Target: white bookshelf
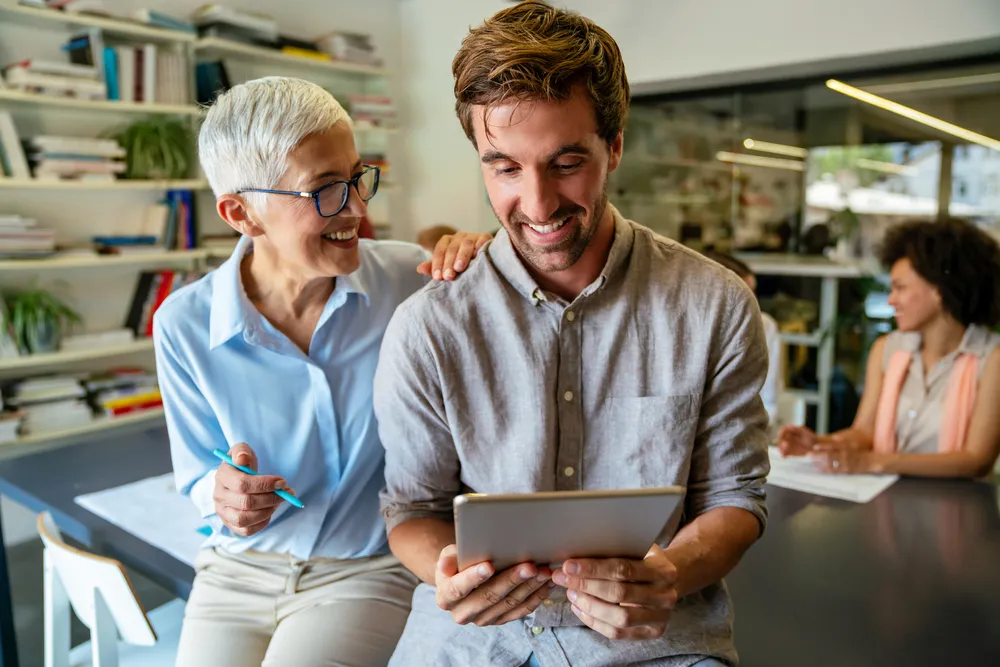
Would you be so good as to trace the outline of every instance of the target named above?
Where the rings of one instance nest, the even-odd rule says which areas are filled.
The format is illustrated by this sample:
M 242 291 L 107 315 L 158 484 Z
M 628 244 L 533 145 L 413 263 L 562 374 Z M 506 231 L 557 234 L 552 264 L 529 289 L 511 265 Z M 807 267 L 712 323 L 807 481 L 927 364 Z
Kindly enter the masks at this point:
M 114 181 L 85 181 L 30 179 L 0 178 L 0 189 L 55 190 L 201 190 L 209 188 L 207 181 L 195 179 L 175 180 L 153 180 L 121 179 Z
M 196 105 L 182 105 L 151 103 L 141 103 L 107 100 L 93 100 L 64 96 L 47 95 L 30 93 L 9 89 L 0 89 L 0 102 L 6 102 L 37 105 L 43 106 L 100 112 L 132 113 L 183 116 L 197 116 L 201 114 L 201 108 Z
M 254 60 L 288 64 L 303 68 L 315 69 L 371 76 L 385 76 L 388 72 L 383 68 L 340 61 L 313 58 L 284 53 L 276 49 L 261 47 L 216 37 L 198 38 L 194 46 L 196 52 L 205 56 L 236 57 L 248 58 Z
M 0 22 L 47 28 L 97 28 L 112 36 L 168 43 L 179 43 L 194 42 L 197 37 L 193 34 L 146 25 L 141 23 L 92 15 L 68 13 L 52 9 L 29 7 L 6 1 L 0 3 Z
M 134 354 L 147 353 L 153 350 L 153 340 L 149 338 L 142 338 L 125 345 L 110 347 L 27 355 L 7 358 L 0 358 L 0 374 L 8 376 L 23 372 L 75 363 L 114 358 Z
M 190 77 L 189 104 L 142 103 L 43 95 L 0 88 L 0 109 L 10 109 L 23 139 L 35 133 L 98 136 L 143 115 L 173 116 L 186 124 L 194 135 L 206 110 L 195 103 L 195 63 L 216 58 L 232 61 L 233 85 L 246 78 L 286 70 L 332 89 L 336 95 L 380 94 L 390 85 L 387 69 L 360 64 L 311 58 L 220 38 L 200 38 L 196 35 L 126 20 L 18 5 L 11 0 L 0 0 L 0 38 L 11 43 L 14 59 L 36 57 L 52 53 L 51 46 L 35 48 L 36 40 L 22 26 L 55 33 L 49 42 L 84 31 L 102 31 L 110 44 L 151 42 L 184 55 Z M 13 212 L 38 219 L 40 225 L 55 228 L 57 239 L 84 239 L 99 234 L 132 233 L 140 228 L 142 207 L 159 199 L 165 190 L 210 191 L 203 177 L 174 180 L 118 180 L 111 182 L 59 181 L 0 177 L 0 200 L 15 204 Z M 88 330 L 100 331 L 107 325 L 118 326 L 118 303 L 124 316 L 137 275 L 143 267 L 208 269 L 232 254 L 231 248 L 209 247 L 190 250 L 165 250 L 117 255 L 69 253 L 36 259 L 0 259 L 0 274 L 5 288 L 15 289 L 39 278 L 66 283 L 67 303 L 81 314 Z M 152 340 L 142 339 L 123 346 L 0 359 L 0 377 L 10 378 L 101 367 L 103 361 L 147 354 L 152 367 Z M 151 428 L 164 423 L 162 410 L 149 410 L 132 415 L 99 419 L 74 429 L 23 436 L 15 442 L 0 445 L 0 459 L 87 440 L 87 436 L 113 430 Z M 355 134 L 374 150 L 389 155 L 395 128 L 359 126 Z M 376 214 L 373 224 L 381 236 L 391 230 L 389 212 Z M 199 217 L 202 234 L 216 233 L 209 221 Z M 208 195 L 195 207 L 202 216 L 208 216 Z M 327 29 L 344 28 L 333 15 Z M 383 182 L 380 188 L 389 194 L 393 184 Z
M 787 276 L 820 279 L 819 325 L 817 330 L 806 334 L 782 333 L 780 337 L 785 345 L 817 348 L 817 391 L 795 391 L 806 403 L 817 406 L 817 433 L 827 433 L 829 424 L 829 403 L 835 356 L 835 333 L 833 329 L 836 319 L 839 284 L 840 279 L 859 278 L 868 272 L 862 264 L 834 261 L 824 256 L 811 256 L 784 254 L 750 253 L 738 253 L 738 258 L 747 263 L 757 275 Z
M 0 443 L 0 461 L 69 444 L 86 436 L 107 432 L 132 430 L 139 431 L 165 425 L 163 408 L 150 408 L 135 413 L 122 415 L 117 417 L 98 417 L 88 423 L 72 428 L 24 435 L 11 442 Z

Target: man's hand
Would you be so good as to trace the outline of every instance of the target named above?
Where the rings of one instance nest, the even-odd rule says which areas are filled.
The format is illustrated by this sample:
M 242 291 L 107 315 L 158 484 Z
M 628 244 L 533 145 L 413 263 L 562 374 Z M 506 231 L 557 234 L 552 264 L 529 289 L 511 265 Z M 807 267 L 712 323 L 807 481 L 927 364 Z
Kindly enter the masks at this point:
M 215 511 L 222 521 L 233 533 L 244 537 L 255 534 L 267 526 L 278 505 L 284 501 L 274 493 L 274 489 L 285 489 L 290 493 L 295 494 L 281 477 L 263 475 L 255 476 L 244 473 L 223 461 L 216 473 L 214 493 Z M 256 457 L 251 447 L 245 443 L 237 443 L 228 452 L 234 463 L 256 470 L 258 465 Z
M 488 234 L 480 234 L 459 232 L 453 235 L 444 235 L 437 243 L 431 259 L 420 264 L 417 268 L 417 273 L 430 276 L 435 280 L 452 280 L 467 268 L 473 257 L 477 256 L 479 251 L 493 237 Z
M 610 639 L 626 639 L 639 640 L 660 638 L 664 633 L 672 611 L 678 599 L 676 585 L 678 578 L 677 570 L 658 545 L 654 545 L 643 560 L 615 559 L 570 559 L 552 576 L 555 583 L 568 589 L 567 597 L 573 604 L 572 609 L 584 624 Z
M 435 579 L 437 603 L 441 609 L 449 611 L 456 623 L 463 625 L 473 623 L 478 626 L 501 625 L 521 618 L 531 613 L 547 598 L 552 587 L 550 570 L 527 563 L 517 565 L 495 576 L 492 564 L 482 563 L 462 571 L 458 570 L 456 545 L 449 545 L 442 550 L 438 562 Z

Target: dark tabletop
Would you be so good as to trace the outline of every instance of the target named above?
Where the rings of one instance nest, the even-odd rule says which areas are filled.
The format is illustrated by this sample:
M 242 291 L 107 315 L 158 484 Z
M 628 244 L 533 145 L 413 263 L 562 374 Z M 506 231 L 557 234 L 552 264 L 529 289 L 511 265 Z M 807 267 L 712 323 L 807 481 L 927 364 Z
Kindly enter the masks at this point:
M 768 486 L 770 521 L 766 532 L 727 580 L 734 601 L 736 643 L 743 667 L 869 667 L 931 667 L 1000 666 L 1000 509 L 996 485 L 981 482 L 902 480 L 866 505 L 826 499 Z
M 80 495 L 110 488 L 171 471 L 171 466 L 166 429 L 161 427 L 153 430 L 126 433 L 116 437 L 101 434 L 89 441 L 10 460 L 0 463 L 0 492 L 36 512 L 50 510 L 61 531 L 96 552 L 116 559 L 140 572 L 175 595 L 187 598 L 195 572 L 191 567 L 77 505 L 73 499 Z
M 919 667 L 1000 667 L 1000 507 L 996 485 L 978 482 L 902 480 L 871 502 L 861 505 L 768 487 L 769 527 L 727 580 L 735 605 L 736 644 L 744 667 Z M 74 504 L 72 498 L 170 471 L 167 432 L 162 428 L 60 448 L 0 463 L 0 491 L 35 511 L 50 509 L 62 531 L 97 552 L 116 558 L 181 597 L 188 597 L 194 573 L 190 567 Z

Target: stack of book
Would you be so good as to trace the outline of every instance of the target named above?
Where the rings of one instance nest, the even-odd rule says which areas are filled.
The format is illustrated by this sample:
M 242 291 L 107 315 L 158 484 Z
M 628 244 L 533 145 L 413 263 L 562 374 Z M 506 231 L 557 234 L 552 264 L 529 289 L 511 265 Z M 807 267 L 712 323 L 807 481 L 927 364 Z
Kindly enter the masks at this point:
M 5 399 L 6 404 L 17 408 L 24 412 L 23 431 L 34 434 L 74 428 L 91 422 L 93 417 L 92 412 L 86 401 L 86 390 L 75 377 L 68 375 L 54 375 L 45 377 L 25 379 L 15 384 Z
M 153 317 L 155 312 L 167 297 L 174 291 L 199 279 L 203 274 L 196 271 L 183 271 L 164 270 L 160 271 L 145 271 L 140 274 L 127 316 L 125 326 L 131 329 L 139 337 L 152 335 Z
M 345 32 L 334 32 L 316 39 L 316 44 L 319 49 L 335 60 L 373 66 L 382 66 L 382 60 L 378 54 L 370 35 Z
M 62 336 L 60 343 L 60 350 L 66 352 L 116 348 L 128 345 L 134 341 L 135 337 L 133 331 L 127 327 L 108 331 L 69 335 Z
M 214 37 L 263 46 L 274 47 L 278 41 L 278 30 L 276 21 L 270 16 L 238 10 L 219 4 L 206 4 L 195 11 L 191 18 L 192 23 L 196 26 L 200 35 L 204 37 Z
M 385 154 L 376 152 L 366 153 L 361 156 L 362 162 L 367 165 L 377 166 L 380 167 L 380 186 L 385 186 L 391 184 L 390 164 Z
M 91 404 L 98 415 L 113 417 L 161 407 L 162 400 L 157 383 L 156 375 L 139 368 L 122 368 L 111 370 L 102 374 L 92 376 L 83 383 L 89 394 Z
M 116 180 L 116 175 L 124 173 L 126 165 L 122 160 L 127 152 L 115 140 L 52 136 L 36 136 L 27 142 L 30 152 L 29 159 L 32 163 L 35 177 L 44 180 L 75 180 L 108 182 Z
M 349 95 L 347 100 L 349 113 L 356 126 L 361 129 L 368 127 L 393 128 L 396 124 L 396 113 L 394 105 L 391 99 L 386 97 L 363 95 Z
M 5 82 L 15 90 L 42 94 L 74 97 L 83 99 L 102 100 L 107 98 L 108 92 L 98 67 L 87 65 L 30 59 L 7 66 L 4 70 Z
M 53 230 L 37 227 L 34 219 L 26 218 L 16 214 L 7 215 L 0 213 L 0 258 L 28 258 L 49 256 L 55 252 L 55 234 Z

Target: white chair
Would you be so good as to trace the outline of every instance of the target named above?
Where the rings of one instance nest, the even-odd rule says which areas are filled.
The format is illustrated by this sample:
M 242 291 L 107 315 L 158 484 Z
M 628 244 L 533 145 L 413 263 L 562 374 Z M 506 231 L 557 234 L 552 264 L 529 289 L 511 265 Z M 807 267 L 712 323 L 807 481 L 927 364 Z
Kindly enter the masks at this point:
M 156 609 L 147 616 L 120 562 L 81 551 L 65 543 L 50 514 L 44 511 L 37 519 L 37 528 L 44 545 L 44 597 L 45 667 L 127 667 L 132 665 L 146 667 L 173 667 L 184 609 L 184 600 L 175 600 Z M 91 641 L 70 650 L 70 609 L 91 632 Z

